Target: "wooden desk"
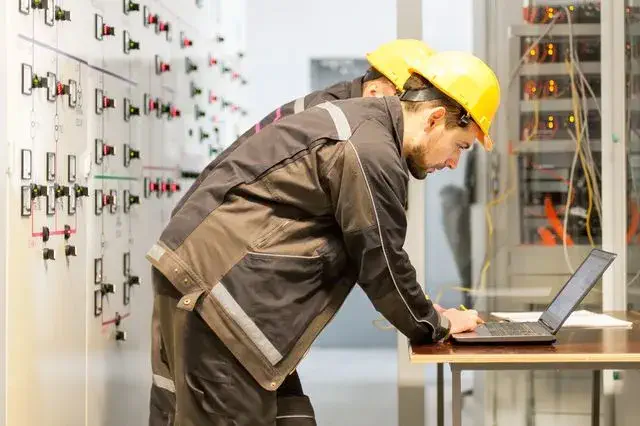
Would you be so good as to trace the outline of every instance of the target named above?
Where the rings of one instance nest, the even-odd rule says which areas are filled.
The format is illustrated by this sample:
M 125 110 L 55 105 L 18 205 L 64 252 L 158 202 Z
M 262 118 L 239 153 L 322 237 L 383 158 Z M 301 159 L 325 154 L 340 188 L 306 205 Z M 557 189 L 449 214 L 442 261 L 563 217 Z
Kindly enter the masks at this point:
M 448 341 L 433 345 L 415 346 L 410 347 L 410 358 L 412 363 L 430 363 L 438 365 L 438 426 L 444 425 L 444 408 L 443 363 L 449 363 L 452 373 L 452 404 L 453 426 L 461 426 L 461 371 L 466 370 L 508 370 L 573 369 L 593 370 L 592 426 L 598 425 L 600 417 L 600 400 L 601 370 L 609 370 L 640 369 L 640 313 L 608 312 L 610 315 L 633 322 L 633 328 L 616 328 L 594 329 L 564 328 L 558 333 L 556 343 L 552 344 L 505 345 L 489 344 L 462 344 Z

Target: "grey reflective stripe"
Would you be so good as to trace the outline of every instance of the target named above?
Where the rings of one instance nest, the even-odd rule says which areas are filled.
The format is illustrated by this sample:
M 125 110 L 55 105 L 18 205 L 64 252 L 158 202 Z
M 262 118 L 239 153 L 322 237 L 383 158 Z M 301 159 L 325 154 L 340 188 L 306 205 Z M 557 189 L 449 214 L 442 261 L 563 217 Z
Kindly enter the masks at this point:
M 157 261 L 160 261 L 160 259 L 165 252 L 165 249 L 160 246 L 156 244 L 155 243 L 147 253 L 148 256 Z
M 316 417 L 309 415 L 282 415 L 280 416 L 276 416 L 276 419 L 295 418 L 308 418 L 313 419 Z
M 372 205 L 373 210 L 375 217 L 380 239 L 381 246 L 387 267 L 389 271 L 393 283 L 401 299 L 404 303 L 408 311 L 415 321 L 419 323 L 423 322 L 429 324 L 435 333 L 436 329 L 428 320 L 419 320 L 411 309 L 404 297 L 396 281 L 395 276 L 391 267 L 390 264 L 385 246 L 377 210 L 373 194 L 370 186 L 363 166 L 356 148 L 351 141 L 348 141 L 355 153 L 357 160 L 365 181 Z
M 172 380 L 162 376 L 155 374 L 153 376 L 153 384 L 157 387 L 164 389 L 172 393 L 175 393 L 175 385 L 173 381 Z
M 257 326 L 250 317 L 246 314 L 242 308 L 224 286 L 222 282 L 218 282 L 213 288 L 211 292 L 212 296 L 224 307 L 227 312 L 247 335 L 269 361 L 274 365 L 280 361 L 283 357 Z
M 304 97 L 303 97 L 296 99 L 294 103 L 294 114 L 304 111 L 305 107 L 304 102 Z
M 339 140 L 348 140 L 352 134 L 350 126 L 348 122 L 347 118 L 342 110 L 337 106 L 329 102 L 326 102 L 317 106 L 324 109 L 328 111 L 333 121 L 336 128 Z

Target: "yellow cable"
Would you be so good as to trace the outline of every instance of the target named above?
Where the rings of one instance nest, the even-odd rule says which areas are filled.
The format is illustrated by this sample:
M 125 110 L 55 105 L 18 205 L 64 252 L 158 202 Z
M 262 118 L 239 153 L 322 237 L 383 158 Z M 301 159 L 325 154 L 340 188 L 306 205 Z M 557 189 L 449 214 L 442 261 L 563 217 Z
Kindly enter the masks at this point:
M 586 222 L 587 234 L 591 247 L 595 246 L 592 235 L 591 230 L 590 220 L 593 207 L 593 192 L 590 173 L 589 173 L 584 154 L 581 149 L 582 131 L 580 124 L 579 107 L 577 96 L 577 90 L 575 85 L 574 74 L 573 58 L 569 61 L 565 60 L 565 64 L 568 64 L 571 83 L 572 95 L 572 103 L 574 116 L 576 127 L 577 148 L 585 177 L 585 182 L 587 186 L 588 198 L 588 206 L 586 216 Z

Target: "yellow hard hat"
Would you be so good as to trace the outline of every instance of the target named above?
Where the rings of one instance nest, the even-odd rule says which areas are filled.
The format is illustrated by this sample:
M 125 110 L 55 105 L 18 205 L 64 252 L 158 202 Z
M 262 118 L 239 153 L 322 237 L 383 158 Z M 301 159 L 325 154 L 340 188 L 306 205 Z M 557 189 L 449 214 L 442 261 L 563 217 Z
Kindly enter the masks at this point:
M 412 71 L 421 75 L 442 92 L 460 104 L 483 132 L 483 138 L 481 142 L 487 151 L 491 151 L 493 143 L 489 135 L 489 129 L 500 102 L 500 89 L 498 79 L 489 66 L 476 56 L 465 52 L 447 51 L 433 54 Z
M 393 41 L 383 44 L 373 51 L 366 54 L 366 57 L 370 65 L 387 78 L 401 91 L 405 83 L 409 78 L 411 74 L 411 69 L 421 67 L 421 62 L 436 52 L 422 41 L 413 39 L 398 39 Z

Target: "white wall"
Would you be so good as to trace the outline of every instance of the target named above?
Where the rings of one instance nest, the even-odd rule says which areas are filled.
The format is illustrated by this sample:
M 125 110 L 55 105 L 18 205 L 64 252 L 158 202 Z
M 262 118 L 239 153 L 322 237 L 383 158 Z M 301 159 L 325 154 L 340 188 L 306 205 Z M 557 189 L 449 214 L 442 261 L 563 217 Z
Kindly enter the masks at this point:
M 247 55 L 246 64 L 254 95 L 249 116 L 257 121 L 277 106 L 309 92 L 310 86 L 310 59 L 324 57 L 339 57 L 352 58 L 363 57 L 365 53 L 382 43 L 394 39 L 396 34 L 396 1 L 382 0 L 355 1 L 327 0 L 321 2 L 292 0 L 282 0 L 275 2 L 252 1 L 248 10 Z

